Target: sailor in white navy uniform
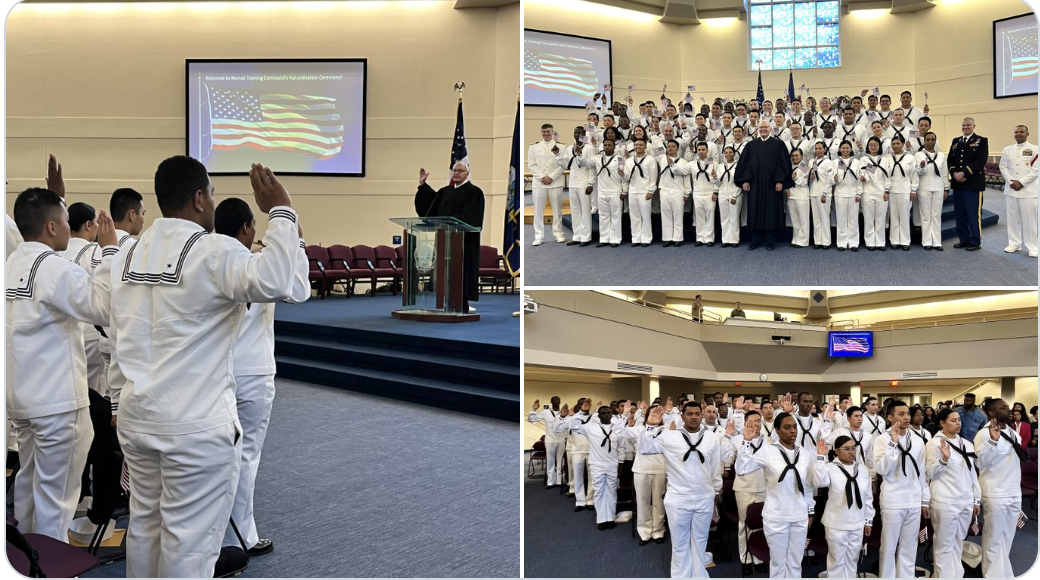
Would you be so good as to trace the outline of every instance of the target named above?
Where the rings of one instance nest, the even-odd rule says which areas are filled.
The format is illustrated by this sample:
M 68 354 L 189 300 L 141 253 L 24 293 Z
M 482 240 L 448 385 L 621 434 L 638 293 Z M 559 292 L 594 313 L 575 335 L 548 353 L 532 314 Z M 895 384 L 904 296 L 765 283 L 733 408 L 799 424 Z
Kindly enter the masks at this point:
M 591 217 L 595 182 L 591 170 L 596 152 L 594 146 L 586 142 L 586 132 L 584 126 L 576 126 L 574 130 L 575 144 L 566 146 L 557 153 L 557 162 L 562 168 L 570 172 L 568 180 L 570 211 L 572 218 L 572 240 L 566 243 L 568 246 L 580 244 L 583 248 L 591 242 Z
M 982 499 L 982 510 L 985 520 L 982 536 L 982 576 L 989 578 L 1011 578 L 1015 576 L 1010 560 L 1010 552 L 1013 542 L 1017 523 L 1022 516 L 1021 475 L 1021 464 L 1028 460 L 1019 434 L 1007 425 L 1011 420 L 1011 411 L 1004 399 L 991 399 L 984 404 L 984 409 L 989 420 L 985 429 L 980 429 L 975 437 L 974 446 L 978 459 L 977 463 Z
M 1014 136 L 1016 143 L 1003 149 L 999 165 L 1000 171 L 1005 183 L 1004 190 L 1007 210 L 1009 243 L 1004 251 L 1010 253 L 1016 252 L 1023 247 L 1031 258 L 1038 258 L 1037 235 L 1038 188 L 1037 184 L 1038 166 L 1038 150 L 1036 145 L 1028 142 L 1029 132 L 1027 126 L 1017 125 L 1014 130 Z
M 103 248 L 103 259 L 94 276 L 57 254 L 66 250 L 70 233 L 64 201 L 56 192 L 41 188 L 30 188 L 19 194 L 14 205 L 14 218 L 24 240 L 6 261 L 6 411 L 14 426 L 20 464 L 13 491 L 14 516 L 22 533 L 38 533 L 65 543 L 80 498 L 81 480 L 93 434 L 88 407 L 87 364 L 80 323 L 103 324 L 110 317 L 109 276 L 117 244 L 113 221 L 104 213 L 100 219 L 98 238 Z
M 232 359 L 240 322 L 247 305 L 285 300 L 291 296 L 300 240 L 290 196 L 269 169 L 254 164 L 249 172 L 256 203 L 269 218 L 264 249 L 254 254 L 232 238 L 210 234 L 214 226 L 213 186 L 203 164 L 189 157 L 179 156 L 162 161 L 155 174 L 155 191 L 163 217 L 155 221 L 134 245 L 127 244 L 115 257 L 112 274 L 112 325 L 118 364 L 126 378 L 115 422 L 129 472 L 130 508 L 126 559 L 127 577 L 212 577 L 232 508 L 240 471 L 241 433 L 237 417 Z
M 934 577 L 943 578 L 962 578 L 964 574 L 962 562 L 963 544 L 973 517 L 979 514 L 981 499 L 981 489 L 975 469 L 977 461 L 973 442 L 962 439 L 959 435 L 961 425 L 959 413 L 952 409 L 946 408 L 940 410 L 936 417 L 941 430 L 926 446 L 925 462 L 931 497 L 930 506 L 930 518 L 934 529 L 933 546 Z
M 856 459 L 859 448 L 850 436 L 841 435 L 833 440 L 835 460 L 827 462 L 827 443 L 822 439 L 818 444 L 810 479 L 814 488 L 830 488 L 822 519 L 828 544 L 827 565 L 827 578 L 855 578 L 857 574 L 857 564 L 864 540 L 871 532 L 874 516 L 872 485 L 867 468 Z
M 887 415 L 893 426 L 874 442 L 875 468 L 881 483 L 880 500 L 882 523 L 879 569 L 879 576 L 885 578 L 914 578 L 920 520 L 929 517 L 930 494 L 924 464 L 924 444 L 914 435 L 910 433 L 910 415 L 907 403 L 897 400 L 888 404 Z
M 619 464 L 619 444 L 627 425 L 626 421 L 615 420 L 609 406 L 602 406 L 598 408 L 596 417 L 590 420 L 591 401 L 587 399 L 578 413 L 564 419 L 566 427 L 570 429 L 572 434 L 587 438 L 590 452 L 588 461 L 590 482 L 594 487 L 594 501 L 596 512 L 597 527 L 601 530 L 615 527 L 615 523 Z
M 259 537 L 254 516 L 254 502 L 255 482 L 275 395 L 275 364 L 274 303 L 248 304 L 240 324 L 239 336 L 234 348 L 233 359 L 238 419 L 242 429 L 242 446 L 240 474 L 231 517 L 236 524 L 250 556 L 268 553 L 273 549 L 273 541 Z M 254 246 L 256 238 L 256 221 L 248 204 L 243 199 L 227 198 L 218 205 L 215 212 L 215 232 L 234 238 L 250 249 Z M 285 302 L 302 303 L 310 297 L 309 266 L 301 225 L 297 222 L 300 239 L 291 295 Z M 223 546 L 240 546 L 239 539 L 233 527 L 229 524 L 224 537 Z
M 544 234 L 544 215 L 546 199 L 550 203 L 552 214 L 552 234 L 557 242 L 566 242 L 563 232 L 562 217 L 563 170 L 552 150 L 557 147 L 552 124 L 545 123 L 541 127 L 542 140 L 533 144 L 529 147 L 527 159 L 528 167 L 533 176 L 532 190 L 534 198 L 535 213 L 534 228 L 535 233 L 533 245 L 537 246 L 541 244 Z
M 855 122 L 855 115 L 854 111 L 851 107 L 847 107 L 842 112 L 842 122 L 836 125 L 835 134 L 839 141 L 848 141 L 853 144 L 853 150 L 855 157 L 860 158 L 865 152 L 865 143 L 869 132 L 867 128 Z
M 531 423 L 544 422 L 545 434 L 546 460 L 547 488 L 551 488 L 560 484 L 565 450 L 565 440 L 562 431 L 557 429 L 557 424 L 563 420 L 561 416 L 560 397 L 555 395 L 551 399 L 551 405 L 546 405 L 544 409 L 539 409 L 540 400 L 535 399 L 527 420 Z
M 745 524 L 747 508 L 750 504 L 765 501 L 766 483 L 765 472 L 761 469 L 749 474 L 735 476 L 733 486 L 738 513 L 738 551 L 744 573 L 753 573 L 752 567 L 758 567 L 760 571 L 765 571 L 764 563 L 759 559 L 748 552 L 746 542 L 748 533 L 745 529 Z M 751 424 L 749 428 L 753 433 L 758 429 L 758 436 L 753 438 L 749 444 L 754 453 L 766 445 L 771 445 L 776 442 L 770 437 L 766 435 L 767 427 L 769 433 L 773 433 L 773 425 L 767 425 L 758 411 L 751 410 L 744 413 L 744 419 L 740 430 L 743 431 L 743 425 Z M 743 438 L 732 438 L 730 441 L 735 453 L 740 453 L 740 448 L 743 443 Z
M 726 459 L 723 455 L 730 446 L 724 439 L 706 431 L 701 424 L 701 408 L 699 403 L 691 401 L 684 404 L 682 411 L 682 424 L 677 428 L 661 429 L 663 408 L 655 408 L 648 414 L 645 430 L 639 436 L 639 452 L 649 455 L 663 454 L 667 463 L 667 489 L 664 500 L 672 543 L 671 566 L 671 578 L 709 578 L 706 567 L 711 561 L 706 549 L 708 534 L 713 512 L 722 488 L 722 465 Z
M 929 111 L 927 103 L 923 110 L 916 108 L 912 105 L 912 95 L 910 91 L 903 91 L 900 95 L 901 106 L 900 109 L 903 113 L 907 122 L 916 127 L 921 117 L 927 115 Z
M 869 481 L 873 482 L 875 473 L 874 466 L 873 446 L 874 438 L 868 436 L 863 424 L 863 413 L 861 408 L 853 405 L 846 410 L 846 425 L 834 428 L 824 439 L 830 449 L 836 449 L 835 441 L 842 436 L 849 437 L 856 448 L 855 460 L 868 469 Z M 825 424 L 832 419 L 824 419 Z

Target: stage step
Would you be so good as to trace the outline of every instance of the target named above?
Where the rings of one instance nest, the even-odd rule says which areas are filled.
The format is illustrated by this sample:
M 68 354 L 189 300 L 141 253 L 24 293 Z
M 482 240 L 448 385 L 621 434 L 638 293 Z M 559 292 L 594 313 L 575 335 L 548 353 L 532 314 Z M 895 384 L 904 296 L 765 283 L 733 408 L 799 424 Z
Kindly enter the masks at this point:
M 520 404 L 519 390 L 513 393 L 507 393 L 496 390 L 409 376 L 397 373 L 351 367 L 346 365 L 278 354 L 275 358 L 280 376 L 314 384 L 318 384 L 401 400 L 413 402 L 416 406 L 416 412 L 421 412 L 423 407 L 430 406 L 512 421 L 516 421 L 516 411 Z M 391 418 L 391 422 L 406 422 L 406 418 Z M 406 365 L 408 361 L 402 360 L 401 364 Z
M 355 368 L 395 373 L 416 378 L 427 378 L 506 392 L 517 392 L 520 381 L 520 369 L 518 364 L 505 365 L 422 352 L 403 352 L 397 347 L 364 346 L 331 340 L 280 335 L 276 339 L 275 351 L 282 355 L 328 363 L 338 364 Z

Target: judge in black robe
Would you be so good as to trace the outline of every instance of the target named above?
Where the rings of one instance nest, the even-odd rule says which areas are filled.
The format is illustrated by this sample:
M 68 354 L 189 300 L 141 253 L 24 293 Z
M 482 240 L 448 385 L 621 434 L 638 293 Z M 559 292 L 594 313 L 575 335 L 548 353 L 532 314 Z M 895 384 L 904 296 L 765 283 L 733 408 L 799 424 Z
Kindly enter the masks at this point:
M 455 185 L 448 185 L 436 191 L 425 182 L 429 175 L 424 169 L 420 169 L 420 182 L 415 198 L 415 209 L 419 217 L 453 217 L 472 226 L 482 227 L 484 216 L 484 196 L 482 190 L 469 181 L 469 166 L 462 162 L 457 162 L 453 168 L 452 180 Z M 469 300 L 479 301 L 479 286 L 480 232 L 465 232 L 464 237 L 464 253 L 463 276 L 464 283 L 463 300 L 463 313 L 469 313 Z
M 789 153 L 783 141 L 771 136 L 772 129 L 764 120 L 759 126 L 759 133 L 745 148 L 738 161 L 734 181 L 746 194 L 747 224 L 752 233 L 752 242 L 748 249 L 753 250 L 765 243 L 768 250 L 773 250 L 776 230 L 784 227 L 785 190 L 794 187 Z

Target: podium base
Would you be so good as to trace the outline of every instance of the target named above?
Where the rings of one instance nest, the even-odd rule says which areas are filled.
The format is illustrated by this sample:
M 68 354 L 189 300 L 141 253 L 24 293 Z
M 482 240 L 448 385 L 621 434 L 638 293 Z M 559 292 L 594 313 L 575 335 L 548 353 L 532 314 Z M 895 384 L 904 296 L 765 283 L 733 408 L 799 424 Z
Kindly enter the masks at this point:
M 480 314 L 474 314 L 450 313 L 434 310 L 393 310 L 392 315 L 395 319 L 425 322 L 448 323 L 454 323 L 475 322 L 480 320 Z

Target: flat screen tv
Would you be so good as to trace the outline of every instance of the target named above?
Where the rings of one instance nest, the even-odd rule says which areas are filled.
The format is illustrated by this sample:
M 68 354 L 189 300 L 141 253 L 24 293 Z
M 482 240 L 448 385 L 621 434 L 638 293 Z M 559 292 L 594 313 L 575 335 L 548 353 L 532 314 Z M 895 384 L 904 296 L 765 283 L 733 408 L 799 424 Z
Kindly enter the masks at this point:
M 829 345 L 828 354 L 832 357 L 872 357 L 873 353 L 873 331 L 831 331 L 829 334 Z
M 1025 14 L 993 21 L 993 62 L 994 98 L 1002 98 L 1038 94 L 1038 62 L 1037 19 L 1034 13 Z
M 262 163 L 278 174 L 303 175 L 365 176 L 365 130 L 367 59 L 308 59 L 190 60 L 186 60 L 186 84 L 187 154 L 201 161 L 212 175 L 246 175 L 252 163 Z
M 584 108 L 596 93 L 603 93 L 605 85 L 611 84 L 611 41 L 602 39 L 528 29 L 524 29 L 524 46 L 523 85 L 525 106 L 547 106 Z M 613 88 L 609 93 L 613 96 Z

